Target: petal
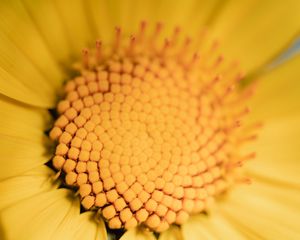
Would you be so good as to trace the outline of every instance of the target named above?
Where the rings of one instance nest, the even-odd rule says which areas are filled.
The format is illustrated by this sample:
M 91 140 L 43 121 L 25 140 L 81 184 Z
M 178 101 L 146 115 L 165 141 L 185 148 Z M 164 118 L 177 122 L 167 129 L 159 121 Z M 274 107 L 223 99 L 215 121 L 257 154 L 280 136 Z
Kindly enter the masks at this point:
M 0 162 L 0 179 L 4 179 L 8 177 L 15 176 L 25 171 L 41 165 L 47 162 L 50 158 L 50 153 L 45 149 L 44 145 L 45 139 L 39 139 L 29 140 L 16 137 L 11 137 L 6 135 L 0 134 L 1 157 Z
M 8 177 L 15 176 L 23 172 L 34 168 L 34 167 L 42 165 L 50 159 L 51 144 L 48 139 L 44 134 L 44 130 L 49 121 L 49 116 L 47 112 L 43 110 L 34 108 L 19 104 L 18 102 L 2 97 L 0 97 L 0 112 L 1 116 L 0 123 L 0 150 L 1 154 L 0 165 L 0 179 L 4 179 Z
M 280 119 L 267 122 L 263 128 L 259 133 L 259 137 L 249 148 L 253 149 L 257 152 L 257 157 L 254 161 L 247 163 L 247 171 L 255 175 L 263 178 L 281 182 L 282 183 L 288 183 L 300 187 L 300 178 L 299 174 L 300 166 L 300 151 L 299 153 L 300 144 L 299 140 L 300 136 L 300 115 L 293 117 L 283 117 Z
M 181 226 L 183 238 L 185 240 L 196 240 L 200 239 L 207 240 L 217 240 L 218 238 L 211 232 L 203 226 L 202 221 L 202 217 L 201 215 L 197 215 L 189 218 L 189 220 Z
M 260 76 L 256 92 L 251 103 L 252 109 L 251 116 L 256 119 L 259 118 L 264 121 L 270 119 L 270 120 L 284 116 L 293 115 L 299 113 L 300 105 L 300 83 L 299 79 L 300 75 L 300 54 L 289 61 L 278 67 L 272 71 L 264 75 Z
M 180 231 L 179 227 L 175 226 L 170 226 L 170 228 L 166 231 L 162 232 L 159 237 L 159 240 L 183 240 L 182 234 L 181 233 L 181 229 Z
M 19 1 L 11 1 L 9 2 L 1 2 L 0 23 L 1 34 L 0 35 L 0 54 L 1 58 L 0 65 L 0 92 L 5 95 L 20 101 L 37 106 L 50 107 L 55 103 L 56 98 L 55 93 L 63 78 L 63 73 L 46 45 L 23 4 Z M 14 31 L 16 26 L 18 26 L 18 31 Z
M 17 137 L 30 140 L 41 139 L 44 133 L 43 133 L 45 128 L 46 130 L 50 121 L 50 117 L 47 111 L 42 110 L 38 108 L 35 108 L 23 105 L 2 96 L 0 96 L 0 116 L 1 114 L 0 123 L 0 134 L 1 134 L 13 137 Z
M 9 178 L 0 182 L 0 193 L 1 191 L 0 200 L 0 210 L 4 209 L 25 199 L 33 196 L 39 193 L 48 191 L 55 186 L 51 180 L 54 174 L 52 170 L 45 166 L 40 166 L 35 168 L 20 175 L 15 177 Z
M 71 0 L 63 1 L 55 0 L 54 3 L 60 17 L 62 24 L 64 27 L 65 35 L 69 42 L 72 50 L 77 56 L 80 54 L 82 49 L 88 46 L 91 41 L 95 41 L 95 36 L 92 28 L 88 20 L 89 14 L 86 8 L 84 1 L 77 0 L 73 1 Z M 70 8 L 71 5 L 71 10 Z
M 137 30 L 141 21 L 146 20 L 149 24 L 149 29 L 146 31 L 153 31 L 155 22 L 162 22 L 164 26 L 164 33 L 169 35 L 175 26 L 181 26 L 186 34 L 191 34 L 198 33 L 200 29 L 211 16 L 217 7 L 219 2 L 218 0 L 202 1 L 189 0 L 183 1 L 163 1 L 155 1 L 147 0 L 143 1 L 135 0 L 119 0 L 115 1 L 95 0 L 87 0 L 87 7 L 91 14 L 91 18 L 98 34 L 105 42 L 109 42 L 114 33 L 114 27 L 119 25 L 126 34 L 131 34 Z
M 299 160 L 300 156 L 299 151 L 300 144 L 299 140 L 300 136 L 300 84 L 299 80 L 300 74 L 299 66 L 300 62 L 300 55 L 262 77 L 261 81 L 259 82 L 257 91 L 251 103 L 252 109 L 251 116 L 249 121 L 263 121 L 264 127 L 258 132 L 259 136 L 257 140 L 252 144 L 247 146 L 247 149 L 254 149 L 257 154 L 256 160 L 247 164 L 247 168 L 251 173 L 265 178 L 272 179 L 285 183 L 295 184 L 299 186 L 300 182 L 299 172 L 300 166 Z
M 283 185 L 284 184 L 280 184 L 272 179 L 268 179 L 266 180 L 262 178 L 259 178 L 253 175 L 252 176 L 254 184 L 251 185 L 251 189 L 252 189 L 259 195 L 267 197 L 267 198 L 275 200 L 275 201 L 283 203 L 291 209 L 296 209 L 299 211 L 300 196 L 299 191 L 299 187 L 295 188 L 291 185 L 287 184 Z
M 221 207 L 224 214 L 233 221 L 236 225 L 249 230 L 262 239 L 299 239 L 300 235 L 299 226 L 299 206 L 296 208 L 292 208 L 285 203 L 269 197 L 264 194 L 261 194 L 250 187 L 244 188 L 240 187 L 231 193 Z
M 136 228 L 128 230 L 121 236 L 120 240 L 154 240 L 156 239 L 152 233 L 148 231 L 142 229 Z
M 175 5 L 173 1 L 167 0 L 169 1 L 162 1 L 158 2 L 156 7 L 153 10 L 154 22 L 161 21 L 165 26 L 169 35 L 175 26 L 181 26 L 186 34 L 192 30 L 200 31 L 200 26 L 203 26 L 203 24 L 205 17 L 209 16 L 211 8 L 212 8 L 216 5 L 216 1 L 200 1 L 202 2 L 190 0 L 184 1 L 177 1 Z M 193 10 L 197 10 L 194 13 Z
M 22 235 L 29 239 L 55 239 L 59 240 L 94 239 L 98 236 L 106 237 L 103 223 L 98 225 L 95 221 L 91 219 L 92 213 L 79 214 L 79 199 L 70 196 L 70 191 L 61 189 L 41 193 L 30 198 L 25 199 L 6 209 L 1 212 L 1 219 L 6 239 L 20 239 Z M 100 230 L 103 234 L 98 234 Z
M 78 214 L 79 208 L 78 210 L 79 205 L 75 205 L 69 213 L 65 216 L 63 220 L 58 227 L 53 233 L 51 239 L 66 240 L 70 239 L 71 240 L 79 240 L 83 239 L 92 240 L 107 239 L 106 229 L 103 220 L 96 221 L 94 212 L 86 212 L 82 214 Z
M 247 73 L 260 67 L 274 57 L 286 47 L 296 35 L 299 31 L 300 27 L 299 16 L 300 6 L 300 2 L 296 0 L 288 0 L 284 2 L 267 0 L 268 1 L 250 0 L 240 2 L 232 1 L 227 1 L 219 12 L 219 14 L 214 20 L 211 26 L 216 36 L 220 37 L 225 55 L 231 56 L 240 60 L 242 67 Z
M 52 55 L 61 66 L 69 62 L 71 54 L 71 48 L 67 38 L 65 29 L 54 1 L 44 0 L 46 1 L 39 1 L 33 2 L 29 0 L 23 1 L 25 7 L 32 18 L 32 22 L 33 21 L 48 47 Z
M 208 216 L 202 215 L 200 219 L 201 223 L 198 223 L 204 226 L 203 227 L 211 232 L 215 235 L 217 239 L 228 239 L 243 240 L 247 240 L 246 236 L 237 229 L 235 225 L 231 225 L 233 224 L 221 214 L 217 211 L 212 211 Z

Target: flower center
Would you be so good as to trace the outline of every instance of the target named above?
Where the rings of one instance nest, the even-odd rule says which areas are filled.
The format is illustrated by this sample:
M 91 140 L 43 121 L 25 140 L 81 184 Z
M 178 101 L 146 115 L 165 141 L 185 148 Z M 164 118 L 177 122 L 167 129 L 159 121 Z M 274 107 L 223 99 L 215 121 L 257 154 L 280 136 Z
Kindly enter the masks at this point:
M 246 98 L 244 93 L 237 92 L 233 87 L 241 77 L 231 66 L 220 67 L 221 58 L 216 56 L 214 46 L 205 52 L 202 60 L 188 50 L 188 40 L 181 45 L 176 43 L 179 37 L 175 36 L 158 47 L 154 45 L 156 36 L 145 37 L 143 28 L 137 38 L 132 36 L 128 47 L 121 46 L 123 42 L 118 29 L 113 53 L 104 53 L 99 42 L 92 53 L 85 51 L 79 76 L 67 82 L 65 86 L 65 98 L 58 103 L 57 110 L 59 115 L 50 134 L 51 139 L 58 141 L 53 164 L 56 169 L 64 173 L 66 185 L 78 187 L 82 206 L 86 209 L 97 209 L 112 229 L 129 228 L 141 225 L 158 232 L 165 231 L 172 223 L 181 224 L 187 220 L 190 214 L 203 212 L 211 200 L 225 190 L 236 178 L 236 167 L 247 158 L 252 158 L 253 154 L 243 157 L 238 154 L 239 145 L 248 137 L 243 137 L 238 127 L 241 119 L 246 112 L 243 102 Z

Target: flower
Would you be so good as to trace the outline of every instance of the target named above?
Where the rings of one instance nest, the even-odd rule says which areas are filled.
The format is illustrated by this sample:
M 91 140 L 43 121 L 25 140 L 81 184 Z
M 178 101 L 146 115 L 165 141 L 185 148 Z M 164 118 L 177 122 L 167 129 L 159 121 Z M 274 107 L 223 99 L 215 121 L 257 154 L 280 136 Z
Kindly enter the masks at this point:
M 299 112 L 299 55 L 275 68 L 268 69 L 271 62 L 295 37 L 299 29 L 298 13 L 300 5 L 297 1 L 275 2 L 246 1 L 242 2 L 196 1 L 161 2 L 143 1 L 36 1 L 24 1 L 1 2 L 0 41 L 0 94 L 1 116 L 0 133 L 1 137 L 0 198 L 0 234 L 3 239 L 103 239 L 122 235 L 121 239 L 178 239 L 299 239 L 299 164 L 298 160 Z M 154 175 L 155 189 L 164 189 L 157 195 L 146 187 L 143 196 L 135 199 L 130 196 L 143 192 L 137 183 L 149 183 L 150 176 L 142 177 L 142 173 L 150 173 L 148 169 L 138 172 L 149 164 L 158 165 L 157 170 L 171 165 L 167 154 L 161 159 L 160 154 L 142 162 L 143 157 L 127 159 L 136 176 L 125 178 L 126 168 L 120 178 L 122 161 L 116 156 L 106 156 L 113 164 L 106 173 L 112 181 L 105 183 L 105 173 L 94 171 L 97 161 L 101 162 L 101 172 L 107 162 L 98 160 L 100 156 L 106 159 L 104 149 L 110 148 L 103 133 L 103 128 L 109 133 L 122 136 L 113 140 L 125 147 L 130 140 L 133 147 L 127 151 L 148 153 L 154 150 L 153 139 L 167 149 L 165 142 L 175 136 L 176 149 L 189 153 L 199 148 L 198 144 L 216 131 L 215 122 L 220 122 L 227 135 L 218 137 L 214 142 L 223 138 L 238 142 L 229 144 L 229 149 L 220 147 L 225 156 L 217 157 L 217 164 L 207 157 L 191 154 L 174 164 L 158 177 Z M 169 128 L 164 125 L 151 125 L 151 119 L 147 122 L 151 138 L 142 129 L 137 142 L 132 135 L 123 138 L 119 129 L 105 120 L 105 114 L 98 116 L 98 111 L 106 112 L 122 96 L 115 96 L 120 90 L 127 96 L 122 112 L 134 108 L 136 113 L 129 116 L 135 120 L 142 109 L 148 109 L 148 116 L 163 117 L 157 109 L 170 113 L 163 103 L 170 102 L 171 93 L 178 91 L 181 105 L 174 118 L 168 118 Z M 174 26 L 181 24 L 182 32 L 189 34 L 194 41 L 201 41 L 200 55 L 193 55 L 193 50 L 199 50 L 189 46 L 189 41 L 182 41 L 177 27 L 171 40 L 152 48 L 153 39 L 148 34 L 144 43 L 139 43 L 142 37 L 135 28 L 143 18 L 149 23 L 159 21 L 163 23 L 164 31 L 159 24 L 153 37 L 167 36 Z M 149 63 L 162 62 L 164 67 L 149 67 L 156 78 L 154 87 L 136 84 L 138 91 L 132 92 L 130 80 L 136 76 L 154 83 L 153 77 L 146 77 L 142 66 Z M 92 133 L 85 143 L 79 139 L 81 152 L 71 144 L 77 135 L 70 134 L 82 125 Z M 225 73 L 226 59 L 237 58 L 250 88 L 240 87 L 237 82 L 240 78 L 237 64 L 229 65 L 229 77 Z M 179 188 L 186 185 L 184 196 L 172 189 L 175 185 L 173 169 L 178 169 L 188 180 L 179 182 Z M 197 122 L 187 120 L 201 111 L 204 116 L 211 106 L 221 111 Z M 237 168 L 246 161 L 254 157 L 253 150 L 257 153 L 256 159 L 247 162 L 241 169 L 254 182 L 249 186 L 240 186 L 237 182 L 248 182 Z M 124 194 L 113 184 L 130 182 L 134 185 L 131 193 Z M 83 47 L 89 47 L 90 51 L 83 51 L 83 64 L 75 64 L 80 71 L 72 81 L 74 74 L 72 70 Z M 251 113 L 246 116 L 243 99 L 247 101 L 255 84 L 256 91 L 249 101 Z M 121 88 L 121 69 L 130 73 L 123 81 L 129 81 L 129 87 Z M 144 91 L 143 104 L 133 105 L 131 99 Z M 127 51 L 115 57 L 104 52 L 112 48 Z M 176 205 L 168 206 L 168 201 L 175 192 L 180 195 Z M 265 125 L 259 130 L 259 139 L 252 135 L 261 124 L 253 124 L 261 120 Z M 191 159 L 206 164 L 202 170 L 190 163 Z M 156 134 L 158 128 L 168 132 L 162 141 Z M 58 114 L 53 121 L 48 110 L 57 107 Z M 127 122 L 121 124 L 133 134 L 135 126 Z M 148 199 L 151 192 L 153 199 L 152 204 L 140 203 L 141 199 Z M 120 33 L 138 33 L 135 37 L 121 38 Z M 163 191 L 165 200 L 158 210 L 159 196 Z M 155 101 L 158 90 L 166 101 Z M 176 40 L 183 42 L 181 50 L 175 50 Z M 96 208 L 104 217 L 96 216 L 89 208 Z M 217 196 L 199 198 L 202 191 L 211 196 L 217 192 Z M 99 42 L 92 48 L 91 43 L 98 38 L 102 40 L 101 49 Z M 193 170 L 207 186 L 193 178 Z M 195 128 L 188 128 L 175 118 L 181 119 Z M 110 113 L 116 120 L 129 117 Z M 196 139 L 193 134 L 203 128 L 201 137 Z M 85 169 L 92 169 L 93 177 L 85 175 Z M 220 49 L 214 41 L 216 35 L 221 40 Z M 237 147 L 242 142 L 247 142 L 241 152 Z M 173 72 L 169 80 L 165 82 L 166 72 Z M 110 230 L 114 228 L 129 229 L 124 232 Z M 218 58 L 219 50 L 224 54 L 225 60 Z M 229 93 L 231 101 L 221 102 Z M 65 80 L 69 80 L 65 86 L 65 94 L 61 90 Z M 217 179 L 226 186 L 218 188 Z M 113 30 L 116 25 L 121 26 L 114 35 Z M 133 212 L 122 213 L 120 218 L 123 207 Z M 147 105 L 147 97 L 155 100 Z M 178 124 L 178 132 L 174 130 L 174 123 Z M 181 144 L 189 142 L 189 147 L 185 148 Z M 177 59 L 169 52 L 174 49 Z M 201 102 L 194 101 L 200 94 Z M 91 101 L 98 107 L 88 106 Z M 205 150 L 215 147 L 205 145 Z M 79 187 L 77 195 L 72 190 Z M 80 104 L 86 104 L 84 112 Z M 210 206 L 212 198 L 217 200 Z M 140 166 L 133 161 L 141 161 Z M 209 162 L 213 165 L 207 170 Z M 165 183 L 170 184 L 164 190 Z M 202 28 L 201 35 L 196 35 Z M 152 231 L 161 232 L 155 235 Z

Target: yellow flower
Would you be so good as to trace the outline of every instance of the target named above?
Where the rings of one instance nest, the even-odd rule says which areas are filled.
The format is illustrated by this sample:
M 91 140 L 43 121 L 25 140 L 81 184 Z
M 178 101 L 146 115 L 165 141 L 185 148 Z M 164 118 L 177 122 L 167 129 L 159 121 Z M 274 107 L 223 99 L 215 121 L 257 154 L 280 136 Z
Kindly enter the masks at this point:
M 270 63 L 296 39 L 300 26 L 299 16 L 300 4 L 297 0 L 275 1 L 246 0 L 242 1 L 163 1 L 47 0 L 43 1 L 15 0 L 0 2 L 0 152 L 0 239 L 104 239 L 118 237 L 122 239 L 161 239 L 300 239 L 299 223 L 300 183 L 299 171 L 300 101 L 300 57 L 296 56 L 282 65 L 272 68 Z M 239 69 L 243 69 L 247 86 L 240 87 L 241 74 Z M 244 186 L 240 184 L 251 180 L 252 184 Z M 248 104 L 251 108 L 251 113 L 244 107 Z M 93 47 L 93 41 L 102 40 Z M 239 61 L 232 64 L 231 59 Z M 156 22 L 160 22 L 153 31 Z

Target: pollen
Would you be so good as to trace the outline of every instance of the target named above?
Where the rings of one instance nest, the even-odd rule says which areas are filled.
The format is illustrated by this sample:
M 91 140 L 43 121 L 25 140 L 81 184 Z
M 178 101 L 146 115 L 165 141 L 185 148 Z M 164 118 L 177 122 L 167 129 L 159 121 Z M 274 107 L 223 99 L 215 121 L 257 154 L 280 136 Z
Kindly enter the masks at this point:
M 241 74 L 235 64 L 225 62 L 219 54 L 215 42 L 209 46 L 202 46 L 205 38 L 203 33 L 193 45 L 189 39 L 182 40 L 178 35 L 178 27 L 170 38 L 159 42 L 160 23 L 153 32 L 148 34 L 144 22 L 138 33 L 127 40 L 122 38 L 121 29 L 117 28 L 114 45 L 109 49 L 104 49 L 98 40 L 94 49 L 83 51 L 83 60 L 75 66 L 79 71 L 78 76 L 66 83 L 64 89 L 64 97 L 57 105 L 58 116 L 49 135 L 57 144 L 52 163 L 64 178 L 64 183 L 78 189 L 82 206 L 87 210 L 96 210 L 112 229 L 124 228 L 128 229 L 139 225 L 160 233 L 173 224 L 183 224 L 193 214 L 207 210 L 210 202 L 229 188 L 232 184 L 241 180 L 237 171 L 245 160 L 252 158 L 254 154 L 244 156 L 239 153 L 239 148 L 252 134 L 251 127 L 241 127 L 242 118 L 248 111 L 244 104 L 249 97 L 249 89 L 243 90 L 236 87 L 241 79 Z M 202 54 L 196 53 L 192 49 L 202 49 Z

